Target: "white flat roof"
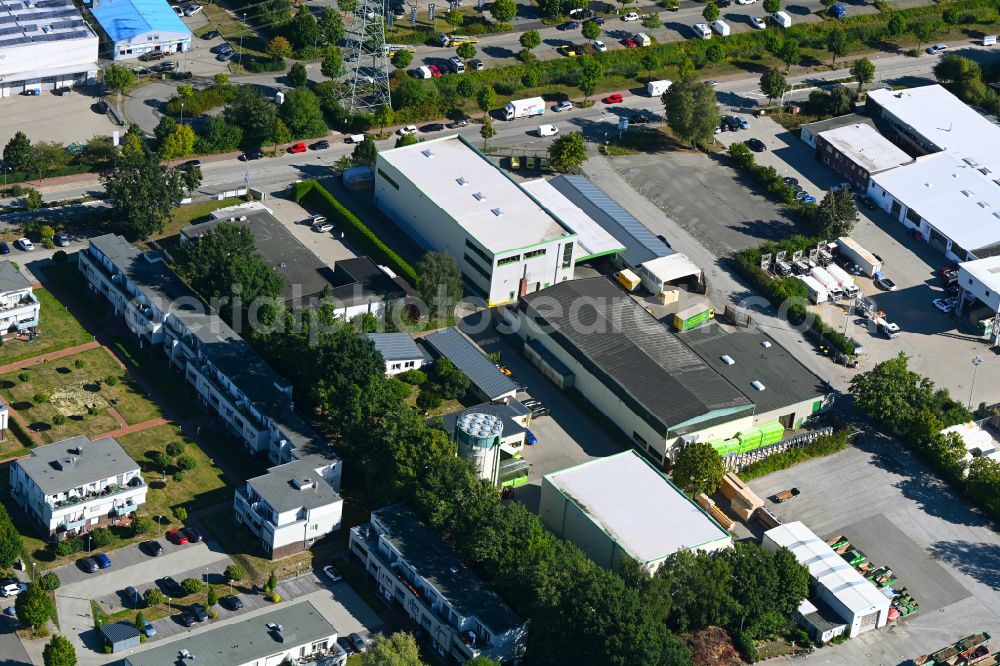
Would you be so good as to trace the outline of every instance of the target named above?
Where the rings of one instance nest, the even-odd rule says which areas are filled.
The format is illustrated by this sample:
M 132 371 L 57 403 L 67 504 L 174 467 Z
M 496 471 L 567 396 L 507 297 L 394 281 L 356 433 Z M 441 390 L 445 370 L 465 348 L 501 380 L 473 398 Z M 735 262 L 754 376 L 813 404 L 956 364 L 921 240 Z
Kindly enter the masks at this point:
M 379 153 L 380 158 L 400 171 L 416 187 L 457 222 L 473 238 L 495 255 L 574 235 L 552 215 L 545 210 L 522 188 L 479 152 L 455 134 Z
M 940 85 L 934 84 L 896 91 L 881 89 L 869 91 L 868 97 L 917 133 L 935 144 L 941 150 L 958 154 L 962 157 L 973 158 L 982 163 L 998 165 L 1000 158 L 996 149 L 1000 142 L 1000 128 Z
M 540 204 L 552 212 L 578 235 L 578 242 L 582 250 L 580 260 L 624 251 L 625 247 L 554 187 L 544 178 L 522 183 L 522 187 L 536 198 Z
M 668 282 L 694 275 L 700 275 L 701 269 L 685 255 L 680 253 L 676 253 L 648 261 L 640 266 L 661 281 Z
M 874 175 L 871 180 L 924 219 L 932 226 L 966 250 L 971 251 L 1000 242 L 1000 174 L 987 167 L 978 166 L 946 151 L 918 158 L 915 163 Z M 1000 146 L 1000 132 L 992 147 Z
M 627 451 L 547 475 L 547 479 L 582 510 L 633 558 L 642 563 L 659 560 L 683 549 L 700 547 L 719 541 L 729 541 L 730 535 L 635 451 Z
M 967 272 L 970 276 L 990 290 L 1000 292 L 1000 255 L 977 260 L 964 262 L 959 264 L 959 268 Z
M 888 609 L 890 602 L 877 588 L 800 521 L 783 524 L 765 532 L 765 536 L 778 545 L 788 548 L 800 563 L 807 567 L 811 576 L 831 593 L 854 614 L 868 611 L 872 606 Z
M 822 132 L 819 135 L 871 174 L 911 162 L 913 158 L 903 151 L 868 124 L 857 123 Z

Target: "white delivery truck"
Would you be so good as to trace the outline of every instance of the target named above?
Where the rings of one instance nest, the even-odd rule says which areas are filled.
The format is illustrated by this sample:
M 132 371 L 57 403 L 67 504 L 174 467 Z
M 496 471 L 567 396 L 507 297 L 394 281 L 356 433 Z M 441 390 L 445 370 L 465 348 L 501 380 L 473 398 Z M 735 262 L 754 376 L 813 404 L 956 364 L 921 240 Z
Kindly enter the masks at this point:
M 536 97 L 518 100 L 513 100 L 504 107 L 505 119 L 510 120 L 521 118 L 543 115 L 545 111 L 545 101 L 540 97 Z
M 712 35 L 712 31 L 708 25 L 704 23 L 697 23 L 692 26 L 692 29 L 695 35 L 703 39 L 711 39 Z
M 850 275 L 839 266 L 835 264 L 831 264 L 825 267 L 828 273 L 839 282 L 844 297 L 852 299 L 860 295 L 860 291 L 853 279 Z
M 541 137 L 554 136 L 559 133 L 559 129 L 553 125 L 547 124 L 545 125 L 540 125 L 538 128 L 538 136 Z
M 783 11 L 778 11 L 773 14 L 772 18 L 777 24 L 783 28 L 787 28 L 791 26 L 792 23 L 790 15 Z
M 827 271 L 823 267 L 815 266 L 810 271 L 810 275 L 818 281 L 825 288 L 832 300 L 838 300 L 842 294 L 840 283 Z
M 873 277 L 875 273 L 881 272 L 882 268 L 882 262 L 852 239 L 849 237 L 840 237 L 837 242 L 837 248 L 839 253 L 857 265 L 866 276 Z
M 985 35 L 982 40 L 982 46 L 991 46 L 997 43 L 997 34 L 992 34 L 990 35 Z
M 825 288 L 813 277 L 809 275 L 799 276 L 799 278 L 806 286 L 808 290 L 810 299 L 813 303 L 817 304 L 828 301 L 828 294 Z
M 651 81 L 647 83 L 647 93 L 652 97 L 658 97 L 665 93 L 669 89 L 672 84 L 672 82 L 668 80 L 658 80 L 656 81 Z
M 723 20 L 720 19 L 712 23 L 712 28 L 721 36 L 726 36 L 730 35 L 731 31 L 730 26 Z

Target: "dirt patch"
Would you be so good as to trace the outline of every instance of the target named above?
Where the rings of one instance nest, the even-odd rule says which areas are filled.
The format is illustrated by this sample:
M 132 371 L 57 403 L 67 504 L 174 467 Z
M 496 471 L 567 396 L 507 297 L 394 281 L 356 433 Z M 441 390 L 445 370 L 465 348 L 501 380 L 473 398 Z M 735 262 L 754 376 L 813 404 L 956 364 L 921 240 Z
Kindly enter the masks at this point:
M 91 407 L 96 407 L 101 410 L 110 407 L 109 403 L 100 392 L 100 387 L 94 382 L 80 382 L 62 386 L 54 390 L 50 396 L 50 400 L 54 408 L 61 414 L 67 417 L 84 413 Z
M 726 630 L 719 627 L 710 627 L 693 633 L 688 641 L 688 645 L 691 651 L 693 663 L 697 666 L 733 666 L 745 664 L 732 642 L 730 635 Z

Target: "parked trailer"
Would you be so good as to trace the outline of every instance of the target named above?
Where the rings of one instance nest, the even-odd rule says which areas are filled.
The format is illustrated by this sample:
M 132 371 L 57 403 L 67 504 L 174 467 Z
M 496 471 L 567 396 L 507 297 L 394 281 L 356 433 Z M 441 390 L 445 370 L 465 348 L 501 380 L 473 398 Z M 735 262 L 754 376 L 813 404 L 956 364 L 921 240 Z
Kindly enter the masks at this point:
M 659 80 L 655 81 L 651 81 L 647 83 L 647 94 L 653 97 L 659 97 L 669 89 L 672 84 L 672 82 L 668 80 Z
M 829 300 L 829 295 L 826 289 L 820 282 L 810 275 L 803 276 L 799 276 L 799 278 L 807 287 L 810 299 L 813 303 L 818 304 Z
M 810 275 L 823 285 L 832 299 L 838 299 L 842 294 L 842 290 L 839 281 L 835 278 L 825 269 L 816 265 L 810 270 Z
M 872 277 L 877 273 L 882 271 L 882 262 L 850 237 L 840 237 L 837 242 L 838 252 L 842 255 L 849 259 L 859 267 L 866 276 Z
M 860 295 L 860 290 L 850 275 L 839 266 L 835 264 L 830 264 L 824 268 L 831 276 L 839 282 L 843 295 L 847 298 L 854 298 Z
M 789 14 L 783 11 L 778 11 L 773 14 L 772 17 L 775 22 L 783 28 L 788 28 L 791 26 L 792 22 L 791 18 Z
M 506 120 L 512 120 L 520 118 L 543 115 L 545 111 L 545 102 L 543 98 L 538 97 L 523 99 L 513 100 L 504 107 L 505 116 Z
M 712 28 L 721 36 L 729 36 L 731 32 L 731 28 L 725 21 L 720 19 L 712 23 Z
M 451 35 L 443 33 L 439 33 L 438 40 L 442 46 L 447 47 L 455 46 L 462 43 L 478 43 L 480 39 L 470 36 L 463 36 Z
M 714 310 L 711 306 L 704 304 L 698 304 L 690 307 L 675 314 L 673 322 L 677 331 L 685 331 L 696 327 L 714 317 Z

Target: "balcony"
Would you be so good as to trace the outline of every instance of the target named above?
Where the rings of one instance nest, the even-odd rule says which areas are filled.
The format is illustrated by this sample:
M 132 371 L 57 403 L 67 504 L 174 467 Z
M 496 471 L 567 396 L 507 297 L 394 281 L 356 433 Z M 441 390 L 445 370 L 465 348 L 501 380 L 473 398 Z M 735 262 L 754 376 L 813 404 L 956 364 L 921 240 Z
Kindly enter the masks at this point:
M 205 361 L 196 366 L 197 373 L 204 378 L 216 391 L 221 399 L 229 405 L 233 411 L 240 414 L 258 431 L 264 430 L 265 426 L 264 421 L 250 410 L 248 401 L 241 396 L 234 396 L 230 388 L 221 382 L 216 376 L 216 369 Z
M 54 501 L 46 499 L 46 504 L 53 510 L 58 510 L 93 501 L 111 499 L 116 496 L 142 488 L 146 485 L 144 481 L 141 477 L 134 477 L 127 485 L 111 484 L 99 491 L 92 491 L 82 495 L 72 496 L 62 500 Z
M 0 302 L 0 313 L 5 313 L 24 308 L 30 308 L 38 305 L 39 302 L 33 293 L 28 292 L 28 293 L 23 294 L 21 298 L 10 302 Z

